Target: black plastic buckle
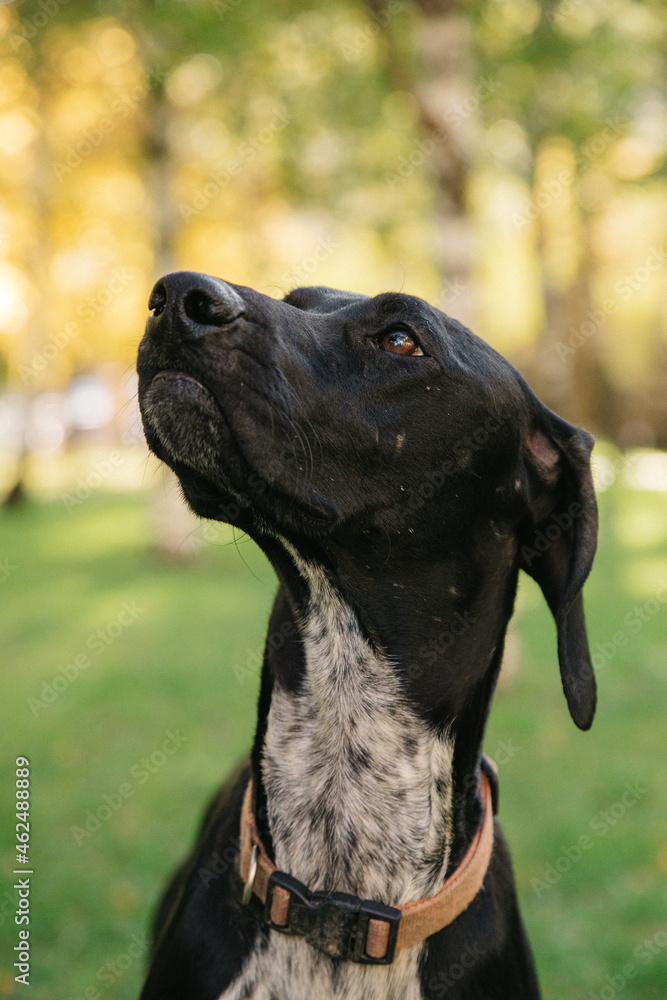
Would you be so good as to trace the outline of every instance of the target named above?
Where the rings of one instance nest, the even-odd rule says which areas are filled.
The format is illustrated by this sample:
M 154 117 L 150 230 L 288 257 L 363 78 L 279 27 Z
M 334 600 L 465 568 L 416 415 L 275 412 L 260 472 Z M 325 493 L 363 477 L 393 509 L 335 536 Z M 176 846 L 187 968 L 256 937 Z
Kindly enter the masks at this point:
M 393 962 L 400 920 L 402 915 L 399 909 L 371 900 L 362 900 L 359 906 L 359 916 L 354 950 L 354 954 L 349 956 L 351 960 L 362 964 L 387 965 Z M 366 954 L 366 946 L 369 921 L 372 919 L 386 922 L 389 926 L 389 931 L 385 956 L 378 958 Z
M 314 947 L 333 958 L 348 960 L 362 964 L 388 965 L 393 961 L 401 911 L 397 909 L 372 900 L 362 900 L 354 895 L 340 892 L 310 891 L 305 885 L 286 873 L 274 871 L 268 882 L 264 916 L 269 926 L 280 933 L 302 936 Z M 365 953 L 369 922 L 372 918 L 390 924 L 386 953 L 380 959 Z M 290 893 L 287 921 L 285 925 L 278 925 L 271 920 L 273 892 L 276 885 Z

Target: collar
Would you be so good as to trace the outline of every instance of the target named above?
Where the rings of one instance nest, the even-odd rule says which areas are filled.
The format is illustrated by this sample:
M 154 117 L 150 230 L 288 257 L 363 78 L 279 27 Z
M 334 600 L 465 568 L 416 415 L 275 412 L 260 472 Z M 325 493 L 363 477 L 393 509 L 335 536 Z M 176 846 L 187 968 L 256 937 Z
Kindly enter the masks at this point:
M 281 933 L 302 936 L 321 951 L 333 957 L 366 964 L 391 964 L 395 951 L 413 946 L 450 924 L 467 908 L 480 890 L 489 865 L 494 839 L 494 814 L 497 810 L 497 767 L 491 759 L 483 755 L 480 782 L 483 811 L 481 823 L 462 861 L 435 895 L 392 906 L 340 892 L 313 891 L 287 873 L 280 872 L 267 854 L 257 832 L 252 806 L 253 786 L 251 779 L 246 789 L 241 812 L 240 851 L 240 872 L 244 885 L 243 902 L 248 903 L 254 893 L 264 904 L 264 918 L 269 927 Z

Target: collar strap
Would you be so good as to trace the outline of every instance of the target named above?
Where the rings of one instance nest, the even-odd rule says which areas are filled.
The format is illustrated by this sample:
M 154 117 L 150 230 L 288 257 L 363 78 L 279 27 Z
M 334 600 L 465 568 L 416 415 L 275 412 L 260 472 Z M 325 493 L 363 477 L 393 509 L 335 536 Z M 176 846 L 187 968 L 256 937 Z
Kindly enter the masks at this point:
M 241 832 L 240 873 L 245 886 L 243 901 L 248 903 L 253 893 L 265 904 L 264 917 L 269 926 L 280 933 L 303 936 L 313 945 L 330 956 L 367 964 L 391 964 L 395 950 L 413 946 L 450 924 L 468 907 L 481 888 L 491 857 L 494 835 L 493 817 L 497 800 L 496 765 L 488 758 L 483 756 L 480 787 L 483 807 L 482 821 L 462 861 L 435 895 L 393 906 L 359 898 L 347 893 L 321 891 L 313 892 L 295 878 L 278 870 L 267 854 L 258 834 L 252 809 L 252 779 L 247 786 L 241 811 Z

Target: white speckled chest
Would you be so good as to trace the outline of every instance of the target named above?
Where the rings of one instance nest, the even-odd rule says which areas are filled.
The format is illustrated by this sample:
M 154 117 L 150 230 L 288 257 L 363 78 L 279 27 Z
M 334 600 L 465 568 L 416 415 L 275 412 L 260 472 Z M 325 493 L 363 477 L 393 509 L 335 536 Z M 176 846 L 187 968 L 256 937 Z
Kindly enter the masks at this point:
M 375 652 L 363 636 L 356 617 L 319 567 L 305 563 L 292 549 L 292 555 L 310 590 L 309 613 L 301 628 L 307 669 L 299 692 L 274 689 L 264 750 L 263 772 L 276 865 L 314 889 L 334 889 L 393 904 L 431 894 L 442 886 L 450 848 L 453 743 L 434 734 L 406 701 L 391 661 Z M 304 940 L 271 932 L 268 947 L 256 947 L 239 977 L 222 995 L 220 1000 L 354 1000 L 416 1000 L 421 997 L 419 966 L 425 943 L 398 953 L 389 967 L 334 963 Z

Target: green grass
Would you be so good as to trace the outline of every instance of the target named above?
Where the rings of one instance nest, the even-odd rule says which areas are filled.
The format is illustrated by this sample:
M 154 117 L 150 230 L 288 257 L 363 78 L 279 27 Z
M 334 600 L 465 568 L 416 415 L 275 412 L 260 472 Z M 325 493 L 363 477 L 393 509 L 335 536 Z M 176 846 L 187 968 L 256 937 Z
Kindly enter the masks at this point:
M 261 649 L 275 584 L 272 570 L 251 543 L 208 545 L 195 563 L 165 565 L 150 550 L 151 514 L 144 495 L 92 498 L 69 515 L 62 506 L 36 503 L 3 514 L 0 523 L 1 604 L 3 613 L 3 695 L 0 707 L 0 740 L 3 761 L 0 917 L 0 996 L 24 995 L 14 980 L 12 949 L 17 939 L 11 873 L 14 863 L 11 789 L 14 757 L 29 756 L 32 770 L 31 999 L 36 1000 L 125 1000 L 138 994 L 145 956 L 138 956 L 157 894 L 170 869 L 190 845 L 207 797 L 252 741 L 258 678 L 251 665 Z M 667 580 L 667 507 L 663 494 L 630 492 L 618 486 L 602 496 L 601 548 L 586 594 L 590 637 L 604 646 L 622 628 L 628 634 L 599 672 L 599 712 L 591 733 L 579 733 L 569 719 L 559 683 L 553 623 L 533 581 L 523 580 L 513 630 L 520 648 L 518 671 L 500 684 L 485 745 L 500 758 L 501 820 L 513 853 L 520 899 L 547 999 L 609 997 L 612 987 L 625 998 L 664 1000 L 667 977 L 667 871 L 665 697 L 667 674 L 667 603 L 648 613 L 661 579 Z M 117 806 L 94 833 L 77 843 L 72 832 L 103 804 L 105 794 Z M 39 701 L 78 655 L 89 663 L 45 705 Z M 582 836 L 591 844 L 551 886 L 544 877 L 549 865 L 564 867 Z M 647 619 L 635 633 L 622 620 L 637 605 Z M 638 801 L 621 806 L 626 784 L 640 782 Z M 159 753 L 169 731 L 177 735 L 175 753 Z M 613 826 L 599 817 L 611 808 Z M 120 618 L 124 603 L 135 611 Z

